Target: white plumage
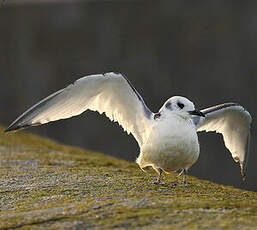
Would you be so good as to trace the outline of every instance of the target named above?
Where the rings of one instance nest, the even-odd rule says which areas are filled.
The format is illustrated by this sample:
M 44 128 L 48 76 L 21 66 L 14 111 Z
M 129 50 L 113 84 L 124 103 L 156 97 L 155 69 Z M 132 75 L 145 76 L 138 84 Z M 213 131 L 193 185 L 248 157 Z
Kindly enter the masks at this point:
M 243 179 L 245 179 L 246 165 L 249 152 L 250 144 L 250 127 L 252 119 L 250 114 L 241 106 L 237 104 L 233 103 L 220 104 L 222 105 L 214 106 L 201 111 L 206 115 L 205 119 L 201 119 L 197 125 L 197 131 L 204 131 L 208 132 L 210 131 L 214 131 L 223 135 L 224 142 L 227 149 L 231 152 L 232 156 L 235 161 L 240 163 L 241 168 L 241 172 Z
M 243 107 L 234 103 L 228 103 L 208 108 L 200 111 L 196 110 L 193 103 L 184 97 L 175 96 L 167 100 L 158 113 L 152 113 L 145 104 L 142 98 L 126 77 L 121 74 L 115 73 L 108 73 L 104 74 L 89 75 L 78 80 L 73 84 L 47 97 L 32 107 L 15 120 L 5 131 L 12 131 L 43 124 L 53 121 L 67 118 L 78 115 L 89 109 L 101 113 L 105 113 L 110 120 L 118 122 L 128 134 L 131 132 L 139 144 L 140 152 L 137 162 L 141 168 L 148 166 L 152 166 L 159 174 L 158 182 L 160 182 L 162 170 L 168 172 L 180 169 L 184 170 L 184 172 L 194 164 L 198 158 L 199 154 L 199 147 L 197 131 L 215 131 L 221 133 L 224 138 L 225 145 L 230 151 L 235 161 L 240 163 L 242 176 L 245 178 L 246 166 L 250 135 L 251 116 Z

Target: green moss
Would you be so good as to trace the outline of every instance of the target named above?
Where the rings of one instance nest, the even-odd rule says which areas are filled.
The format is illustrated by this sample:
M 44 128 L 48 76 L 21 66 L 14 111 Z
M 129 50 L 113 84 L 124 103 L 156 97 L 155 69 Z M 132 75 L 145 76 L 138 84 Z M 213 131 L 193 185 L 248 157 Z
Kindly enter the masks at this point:
M 47 139 L 23 132 L 12 134 L 2 134 L 3 128 L 0 129 L 0 229 L 16 228 L 27 229 L 58 229 L 75 227 L 80 228 L 115 229 L 206 229 L 214 228 L 219 229 L 256 229 L 257 217 L 257 196 L 255 192 L 246 191 L 227 186 L 220 185 L 192 177 L 188 178 L 190 183 L 189 187 L 175 186 L 169 186 L 175 183 L 180 183 L 181 179 L 175 174 L 166 175 L 164 179 L 165 186 L 158 186 L 153 184 L 156 174 L 151 170 L 147 170 L 148 174 L 143 172 L 133 163 L 110 157 L 100 153 L 91 152 L 80 148 L 62 145 Z

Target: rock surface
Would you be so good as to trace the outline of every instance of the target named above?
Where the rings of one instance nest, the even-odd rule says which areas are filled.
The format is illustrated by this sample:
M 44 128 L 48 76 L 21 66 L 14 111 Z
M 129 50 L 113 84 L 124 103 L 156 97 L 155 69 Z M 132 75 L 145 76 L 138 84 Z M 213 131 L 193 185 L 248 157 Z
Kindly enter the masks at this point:
M 257 229 L 257 193 L 237 189 L 190 177 L 189 178 L 189 187 L 171 186 L 175 183 L 180 183 L 181 179 L 175 174 L 166 175 L 164 179 L 165 185 L 154 185 L 155 175 L 152 170 L 147 170 L 148 174 L 141 171 L 136 164 L 109 157 L 103 154 L 87 151 L 79 148 L 62 145 L 47 139 L 23 132 L 12 134 L 2 134 L 3 128 L 0 129 L 0 229 L 12 229 L 16 228 L 29 229 L 172 229 Z

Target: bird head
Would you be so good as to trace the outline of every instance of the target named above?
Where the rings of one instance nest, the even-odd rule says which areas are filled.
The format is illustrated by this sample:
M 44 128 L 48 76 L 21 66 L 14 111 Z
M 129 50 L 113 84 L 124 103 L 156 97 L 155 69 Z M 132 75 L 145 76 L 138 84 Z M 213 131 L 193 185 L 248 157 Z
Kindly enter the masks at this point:
M 179 115 L 185 118 L 189 118 L 193 115 L 196 116 L 200 116 L 204 117 L 205 115 L 200 111 L 196 109 L 195 108 L 194 104 L 188 99 L 184 97 L 180 96 L 173 96 L 166 101 L 160 110 L 161 113 L 163 114 L 167 114 L 171 113 Z

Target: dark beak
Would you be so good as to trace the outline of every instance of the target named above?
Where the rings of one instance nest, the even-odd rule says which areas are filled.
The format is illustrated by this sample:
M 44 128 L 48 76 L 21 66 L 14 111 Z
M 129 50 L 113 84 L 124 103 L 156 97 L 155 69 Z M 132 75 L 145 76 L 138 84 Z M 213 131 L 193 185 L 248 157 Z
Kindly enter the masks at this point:
M 189 114 L 199 116 L 205 117 L 205 116 L 201 111 L 197 110 L 192 110 L 194 111 L 189 111 Z

